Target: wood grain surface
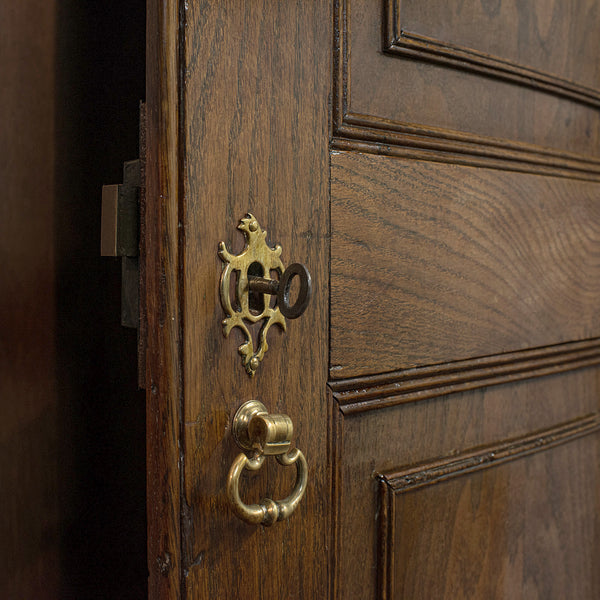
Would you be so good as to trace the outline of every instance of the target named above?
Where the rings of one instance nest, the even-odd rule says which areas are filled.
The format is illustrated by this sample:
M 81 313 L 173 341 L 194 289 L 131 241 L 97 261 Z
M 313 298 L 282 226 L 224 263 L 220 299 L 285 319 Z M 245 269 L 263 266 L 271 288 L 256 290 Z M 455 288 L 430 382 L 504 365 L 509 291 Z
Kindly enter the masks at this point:
M 150 67 L 148 118 L 147 290 L 149 303 L 148 410 L 150 598 L 196 598 L 373 600 L 383 595 L 419 598 L 421 589 L 450 598 L 493 596 L 567 594 L 570 587 L 591 600 L 600 582 L 591 569 L 600 547 L 595 524 L 598 502 L 598 318 L 600 216 L 593 179 L 598 176 L 598 114 L 585 104 L 492 78 L 383 54 L 383 3 L 367 0 L 278 2 L 274 0 L 183 2 L 153 0 L 149 13 Z M 283 263 L 304 262 L 313 276 L 314 298 L 303 317 L 269 333 L 269 348 L 254 378 L 248 377 L 237 350 L 243 339 L 237 330 L 224 339 L 218 290 L 222 264 L 216 252 L 221 241 L 236 254 L 244 248 L 237 222 L 250 211 L 259 219 L 270 244 L 281 244 Z M 224 492 L 229 468 L 239 451 L 230 429 L 237 407 L 251 399 L 261 400 L 271 412 L 288 414 L 293 419 L 296 445 L 305 452 L 309 466 L 309 490 L 290 520 L 269 528 L 245 524 L 232 513 Z M 295 475 L 271 460 L 255 475 L 243 474 L 240 493 L 247 503 L 287 495 Z M 391 149 L 430 153 L 428 161 L 397 159 Z M 405 477 L 422 477 L 429 484 L 401 490 Z M 477 161 L 490 160 L 488 169 L 446 163 Z M 419 563 L 411 563 L 402 545 L 413 548 Z M 567 569 L 582 580 L 570 583 Z
M 474 2 L 460 6 L 445 2 L 429 2 L 425 4 L 414 1 L 389 0 L 387 10 L 389 32 L 395 34 L 388 40 L 398 53 L 407 50 L 407 55 L 437 61 L 454 67 L 506 78 L 522 85 L 529 86 L 596 106 L 600 101 L 600 71 L 596 61 L 585 61 L 582 57 L 597 55 L 600 51 L 599 39 L 594 33 L 596 24 L 600 22 L 600 10 L 594 0 L 537 0 L 525 3 L 503 2 L 494 7 L 482 2 Z
M 380 541 L 382 562 L 386 561 L 388 569 L 382 571 L 381 599 L 425 597 L 486 599 L 493 598 L 594 598 L 600 593 L 600 575 L 598 571 L 597 494 L 598 474 L 585 468 L 588 455 L 599 455 L 598 435 L 589 435 L 589 428 L 572 432 L 568 427 L 552 429 L 548 434 L 551 444 L 563 444 L 548 448 L 543 431 L 534 440 L 534 454 L 526 455 L 529 440 L 515 441 L 506 460 L 500 459 L 504 447 L 493 447 L 488 451 L 496 454 L 493 460 L 474 470 L 466 469 L 444 478 L 434 485 L 407 490 L 395 489 L 396 479 L 384 481 L 381 518 L 385 525 Z M 458 457 L 452 465 L 470 461 L 486 461 L 482 452 L 468 458 Z M 593 417 L 596 432 L 599 425 Z M 427 476 L 426 472 L 414 476 Z
M 597 579 L 588 562 L 598 551 L 597 533 L 592 533 L 595 511 L 600 501 L 597 462 L 598 369 L 590 368 L 548 377 L 489 387 L 345 416 L 334 407 L 334 478 L 336 493 L 335 598 L 380 599 L 382 579 L 395 589 L 395 598 L 425 598 L 486 597 L 485 592 L 504 579 L 508 592 L 496 591 L 487 597 L 511 598 L 517 589 L 524 597 L 543 598 L 546 590 L 556 584 L 559 599 L 569 579 L 563 567 L 556 568 L 555 576 L 542 566 L 544 561 L 557 566 L 567 553 L 579 554 L 581 545 L 586 548 L 576 569 L 587 581 L 571 582 L 584 598 L 593 598 Z M 456 495 L 444 493 L 445 483 L 432 481 L 430 487 L 411 488 L 395 496 L 397 527 L 392 564 L 385 565 L 380 528 L 388 517 L 380 511 L 378 478 L 383 472 L 400 485 L 403 476 L 427 479 L 436 466 L 454 464 L 472 454 L 483 455 L 497 447 L 522 448 L 523 439 L 530 439 L 529 454 L 516 460 L 513 467 L 487 469 L 482 477 L 491 483 L 485 498 L 471 500 L 469 494 L 482 489 L 480 475 L 471 480 L 467 472 L 455 476 Z M 586 436 L 551 450 L 541 442 L 544 430 L 576 431 L 581 427 Z M 479 527 L 496 527 L 503 537 L 499 540 L 480 532 Z M 404 548 L 416 549 L 422 544 L 421 561 L 413 562 Z M 523 511 L 533 510 L 539 514 L 527 527 L 522 521 Z M 482 567 L 501 564 L 511 567 L 504 572 L 478 571 Z M 522 572 L 514 569 L 512 557 L 525 556 Z M 461 556 L 482 556 L 473 563 L 461 563 Z M 536 540 L 544 540 L 550 531 L 557 535 L 538 547 Z M 458 533 L 464 536 L 462 549 L 454 545 Z M 557 549 L 558 531 L 564 547 Z M 528 596 L 527 578 L 534 589 Z M 414 592 L 419 585 L 429 593 Z M 443 588 L 447 580 L 457 587 Z M 520 499 L 518 505 L 512 505 L 512 497 Z M 403 580 L 412 582 L 404 589 Z
M 332 157 L 331 335 L 331 374 L 336 378 L 376 373 L 597 337 L 600 327 L 594 299 L 599 293 L 600 216 L 594 183 L 412 161 L 352 153 L 334 153 Z
M 544 173 L 553 172 L 598 179 L 599 161 L 600 120 L 594 104 L 598 102 L 597 37 L 593 33 L 598 11 L 587 2 L 578 2 L 576 11 L 566 2 L 525 3 L 501 2 L 494 11 L 483 1 L 459 6 L 450 4 L 436 12 L 435 3 L 404 2 L 396 8 L 415 26 L 392 34 L 386 33 L 394 19 L 394 2 L 383 5 L 376 0 L 339 0 L 336 4 L 335 82 L 334 93 L 334 145 L 341 149 L 360 149 L 370 152 Z M 477 56 L 444 46 L 444 42 L 462 44 L 476 46 Z M 434 44 L 428 36 L 418 37 L 419 30 L 445 38 Z M 566 52 L 561 52 L 566 39 L 571 41 Z M 484 30 L 479 23 L 495 23 Z M 566 38 L 557 32 L 570 31 Z
M 179 250 L 180 244 L 180 175 L 179 66 L 180 33 L 179 28 L 179 1 L 154 0 L 147 3 L 146 108 L 146 186 L 144 244 L 146 250 L 145 281 L 147 325 L 146 377 L 148 559 L 149 581 L 149 599 L 178 599 L 182 597 L 181 584 L 181 470 L 180 460 L 182 375 L 181 368 L 181 303 Z
M 327 459 L 326 363 L 328 251 L 328 92 L 330 88 L 330 8 L 328 2 L 267 0 L 189 3 L 185 15 L 185 74 L 183 104 L 185 145 L 184 196 L 180 220 L 185 239 L 182 250 L 183 300 L 183 402 L 181 452 L 184 472 L 181 503 L 182 585 L 188 598 L 236 598 L 250 600 L 280 598 L 317 598 L 326 595 L 328 573 L 327 554 L 329 477 Z M 237 329 L 225 340 L 222 329 L 224 314 L 217 295 L 222 264 L 216 253 L 221 240 L 236 253 L 243 248 L 243 238 L 236 225 L 250 211 L 267 232 L 267 242 L 281 244 L 283 263 L 303 262 L 313 277 L 314 297 L 304 316 L 288 324 L 285 335 L 276 327 L 268 332 L 269 349 L 253 380 L 244 369 L 237 349 L 243 340 Z M 239 450 L 230 431 L 232 417 L 240 405 L 253 397 L 263 402 L 271 412 L 286 413 L 293 419 L 296 445 L 305 452 L 309 467 L 308 493 L 290 519 L 267 528 L 242 523 L 228 507 L 225 490 L 228 471 Z M 248 502 L 287 496 L 295 476 L 270 459 L 257 475 L 242 475 L 241 495 Z

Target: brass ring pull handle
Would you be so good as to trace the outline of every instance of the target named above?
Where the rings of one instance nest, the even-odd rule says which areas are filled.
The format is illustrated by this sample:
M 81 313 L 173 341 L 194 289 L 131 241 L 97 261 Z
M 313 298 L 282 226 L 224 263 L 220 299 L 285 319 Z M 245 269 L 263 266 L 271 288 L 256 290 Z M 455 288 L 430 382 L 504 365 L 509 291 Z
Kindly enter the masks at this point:
M 255 458 L 248 458 L 243 452 L 236 458 L 229 472 L 227 491 L 228 497 L 235 514 L 241 519 L 252 524 L 263 524 L 269 526 L 277 521 L 286 519 L 292 514 L 302 498 L 305 492 L 307 484 L 308 467 L 305 457 L 299 449 L 295 448 L 287 454 L 276 456 L 278 462 L 285 466 L 296 464 L 297 470 L 297 479 L 293 490 L 289 496 L 282 500 L 276 501 L 269 498 L 263 499 L 260 503 L 247 505 L 241 500 L 239 492 L 239 479 L 242 472 L 245 468 L 255 471 L 261 467 L 265 459 L 265 455 L 260 455 Z
M 251 291 L 277 296 L 277 305 L 283 316 L 289 319 L 295 319 L 301 316 L 306 309 L 310 300 L 312 293 L 312 282 L 310 274 L 306 266 L 300 263 L 293 263 L 282 273 L 280 281 L 261 277 L 249 276 L 248 281 L 248 286 Z M 298 277 L 300 285 L 300 289 L 294 305 L 290 305 L 290 299 L 291 285 L 294 277 Z
M 271 525 L 277 521 L 287 519 L 294 511 L 305 493 L 308 479 L 308 465 L 302 452 L 296 448 L 290 449 L 293 426 L 291 419 L 286 415 L 269 415 L 262 403 L 254 400 L 243 404 L 235 415 L 233 425 L 233 434 L 239 446 L 246 450 L 253 450 L 250 457 L 243 453 L 238 455 L 230 468 L 227 484 L 227 496 L 233 510 L 240 519 L 252 524 Z M 278 501 L 267 498 L 256 504 L 247 505 L 242 501 L 239 491 L 239 479 L 244 469 L 255 471 L 259 470 L 268 455 L 276 456 L 278 462 L 284 466 L 296 465 L 297 473 L 296 482 L 292 491 L 285 499 Z

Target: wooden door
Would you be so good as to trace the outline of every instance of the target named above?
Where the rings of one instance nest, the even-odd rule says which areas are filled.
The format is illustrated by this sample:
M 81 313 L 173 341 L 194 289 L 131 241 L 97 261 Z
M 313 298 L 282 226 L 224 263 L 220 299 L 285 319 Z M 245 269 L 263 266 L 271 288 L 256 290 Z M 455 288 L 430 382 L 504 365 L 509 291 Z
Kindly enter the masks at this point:
M 152 598 L 336 598 L 597 598 L 600 594 L 600 506 L 598 435 L 600 240 L 599 175 L 600 5 L 590 1 L 471 2 L 348 0 L 175 2 L 149 1 L 147 215 L 149 542 L 150 594 Z M 270 244 L 281 243 L 284 263 L 303 262 L 313 275 L 314 297 L 307 312 L 284 332 L 269 331 L 269 349 L 255 377 L 247 376 L 237 351 L 242 337 L 223 337 L 218 285 L 223 265 L 216 254 L 220 240 L 239 253 L 244 241 L 236 225 L 250 211 L 268 232 Z M 238 451 L 230 429 L 236 408 L 249 399 L 260 399 L 270 411 L 289 414 L 310 467 L 307 496 L 289 520 L 267 527 L 245 524 L 232 513 L 224 491 L 228 470 Z M 243 498 L 284 497 L 294 477 L 274 461 L 243 480 Z

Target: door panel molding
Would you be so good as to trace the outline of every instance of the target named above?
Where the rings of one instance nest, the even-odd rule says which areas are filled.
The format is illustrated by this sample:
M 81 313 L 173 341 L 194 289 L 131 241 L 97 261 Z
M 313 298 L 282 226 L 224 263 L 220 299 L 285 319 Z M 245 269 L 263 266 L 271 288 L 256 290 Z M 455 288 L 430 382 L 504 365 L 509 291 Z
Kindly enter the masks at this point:
M 352 22 L 352 8 L 359 0 L 336 0 L 334 14 L 332 148 L 339 150 L 349 150 L 524 172 L 592 180 L 600 179 L 600 159 L 597 155 L 600 120 L 596 108 L 600 100 L 600 92 L 538 71 L 534 77 L 527 67 L 505 63 L 500 59 L 487 58 L 483 66 L 483 53 L 473 53 L 472 61 L 468 63 L 445 44 L 443 61 L 441 46 L 432 45 L 425 54 L 423 41 L 398 32 L 399 7 L 391 0 L 383 8 L 379 2 L 367 7 L 366 0 L 360 0 L 359 18 Z M 431 81 L 441 82 L 443 90 L 464 90 L 437 121 L 425 115 L 438 114 L 438 104 L 427 97 L 436 98 L 445 94 L 440 89 L 428 87 Z M 536 109 L 528 116 L 518 113 L 511 108 L 520 105 Z M 378 78 L 369 82 L 363 79 L 380 70 Z M 364 66 L 376 61 L 378 69 L 368 69 Z M 531 96 L 527 104 L 523 104 L 523 93 Z M 361 80 L 353 85 L 357 73 L 362 73 Z M 582 134 L 573 136 L 574 125 Z M 378 103 L 373 100 L 377 95 L 384 99 Z M 369 37 L 380 36 L 376 43 Z M 404 98 L 410 98 L 403 109 Z M 413 102 L 420 96 L 421 103 Z M 527 78 L 529 86 L 522 85 Z
M 409 593 L 416 583 L 434 588 L 424 591 L 436 596 L 450 584 L 443 579 L 462 570 L 461 585 L 477 585 L 476 579 L 484 570 L 489 572 L 482 578 L 487 586 L 510 585 L 516 592 L 508 595 L 515 597 L 523 592 L 524 584 L 519 578 L 519 560 L 506 560 L 506 551 L 511 556 L 522 554 L 521 560 L 535 561 L 536 547 L 554 546 L 555 565 L 549 566 L 543 561 L 541 572 L 564 567 L 564 560 L 578 563 L 565 568 L 571 577 L 563 584 L 578 597 L 591 596 L 595 561 L 560 557 L 564 538 L 590 550 L 594 547 L 593 522 L 595 499 L 577 489 L 588 474 L 584 468 L 573 467 L 559 487 L 554 480 L 558 472 L 551 468 L 564 461 L 571 465 L 591 451 L 587 446 L 578 448 L 571 443 L 596 433 L 600 430 L 599 416 L 594 413 L 537 433 L 424 464 L 379 474 L 378 535 L 378 597 L 385 600 Z M 427 568 L 415 576 L 410 557 L 422 558 L 422 548 L 414 548 L 416 538 L 403 535 L 403 530 L 421 527 L 420 538 L 436 549 L 429 555 Z M 485 551 L 471 555 L 468 561 L 455 546 L 465 532 L 483 539 L 493 538 L 493 543 L 485 542 Z M 538 507 L 536 515 L 519 508 L 519 495 L 532 489 L 535 474 L 537 501 L 530 504 Z M 503 532 L 508 529 L 518 530 L 520 545 L 530 545 L 529 552 L 518 546 L 504 548 Z M 549 537 L 529 536 L 527 530 L 533 520 L 545 522 Z M 453 569 L 439 561 L 449 560 L 450 548 L 462 563 Z M 436 488 L 435 498 L 443 496 L 446 501 L 433 504 L 430 496 L 422 491 L 432 486 Z M 528 457 L 528 461 L 516 468 L 495 469 Z M 572 445 L 561 456 L 549 451 L 567 444 Z M 553 508 L 557 492 L 561 497 L 563 511 L 557 511 Z M 495 590 L 477 590 L 484 597 L 498 596 Z M 499 510 L 499 528 L 490 515 Z M 456 592 L 460 597 L 474 593 L 472 589 Z M 432 572 L 442 575 L 434 580 L 425 574 Z M 451 488 L 443 487 L 458 479 L 463 480 Z M 413 546 L 397 542 L 406 537 Z M 567 503 L 567 498 L 577 498 L 577 502 Z M 541 585 L 550 578 L 541 576 Z M 464 571 L 472 573 L 472 577 L 464 577 Z M 486 478 L 482 472 L 495 472 Z M 574 570 L 580 571 L 578 578 L 573 576 Z
M 329 385 L 342 413 L 348 415 L 446 395 L 454 393 L 556 374 L 600 364 L 600 338 L 500 354 L 373 375 L 330 381 Z
M 383 25 L 385 33 L 384 50 L 390 54 L 437 62 L 441 64 L 517 83 L 521 85 L 596 107 L 600 107 L 600 90 L 561 77 L 557 74 L 540 70 L 504 57 L 487 54 L 474 48 L 452 43 L 446 40 L 420 34 L 415 31 L 407 31 L 411 28 L 410 23 L 404 23 L 402 8 L 406 3 L 401 0 L 386 0 L 386 9 L 383 13 L 384 21 Z
M 460 454 L 438 459 L 419 465 L 382 472 L 377 475 L 382 485 L 380 487 L 385 490 L 385 495 L 402 493 L 444 481 L 476 471 L 501 465 L 505 462 L 533 454 L 596 432 L 600 429 L 600 419 L 596 413 L 582 416 L 548 429 L 518 438 L 504 441 Z

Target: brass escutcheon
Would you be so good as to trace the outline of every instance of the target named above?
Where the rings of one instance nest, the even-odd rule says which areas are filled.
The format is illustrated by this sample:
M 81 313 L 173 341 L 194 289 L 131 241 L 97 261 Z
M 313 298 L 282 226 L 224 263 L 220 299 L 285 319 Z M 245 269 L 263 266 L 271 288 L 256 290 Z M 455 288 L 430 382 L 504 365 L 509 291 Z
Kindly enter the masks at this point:
M 244 366 L 249 376 L 254 376 L 268 348 L 267 339 L 267 332 L 272 325 L 277 325 L 286 331 L 286 318 L 294 319 L 300 316 L 306 309 L 312 293 L 312 284 L 310 274 L 304 265 L 295 263 L 285 268 L 280 258 L 282 250 L 280 244 L 270 248 L 266 241 L 266 233 L 252 214 L 248 214 L 238 226 L 245 236 L 246 246 L 240 254 L 234 255 L 227 250 L 224 242 L 220 242 L 218 255 L 225 264 L 220 279 L 220 300 L 227 317 L 223 320 L 223 332 L 226 338 L 232 329 L 237 327 L 243 332 L 245 340 L 238 348 Z M 292 282 L 296 277 L 300 283 L 299 291 L 293 305 L 290 299 Z M 258 336 L 256 349 L 252 338 L 250 326 L 258 322 L 262 323 Z M 232 304 L 231 290 L 232 283 L 237 275 L 237 282 L 233 291 L 234 301 Z M 276 302 L 273 307 L 269 296 L 276 296 Z M 269 278 L 273 272 L 277 273 L 278 279 Z

